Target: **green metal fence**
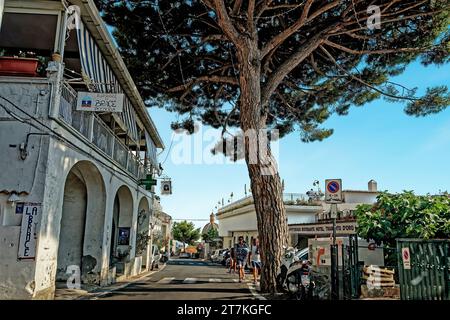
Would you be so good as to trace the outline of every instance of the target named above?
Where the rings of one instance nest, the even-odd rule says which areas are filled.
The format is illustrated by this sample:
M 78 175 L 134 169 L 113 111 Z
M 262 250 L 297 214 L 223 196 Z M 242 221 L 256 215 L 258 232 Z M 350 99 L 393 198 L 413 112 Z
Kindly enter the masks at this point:
M 450 240 L 433 240 L 411 239 L 397 239 L 398 266 L 400 283 L 401 300 L 450 300 Z

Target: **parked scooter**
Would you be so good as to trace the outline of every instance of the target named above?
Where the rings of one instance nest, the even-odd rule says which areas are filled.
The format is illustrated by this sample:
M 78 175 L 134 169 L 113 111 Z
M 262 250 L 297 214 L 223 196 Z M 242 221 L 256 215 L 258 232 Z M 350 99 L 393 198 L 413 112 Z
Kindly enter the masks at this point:
M 287 275 L 291 273 L 292 269 L 290 272 L 291 266 L 293 266 L 298 260 L 298 259 L 295 253 L 297 252 L 296 248 L 283 246 L 284 252 L 284 253 L 281 260 L 281 265 L 276 279 L 278 291 L 283 291 L 287 290 L 286 282 L 287 276 Z
M 298 300 L 305 300 L 312 299 L 312 296 L 315 285 L 311 278 L 311 267 L 309 261 L 300 261 L 296 255 L 297 249 L 290 247 L 288 248 L 284 246 L 285 251 L 282 258 L 280 270 L 277 279 L 277 286 L 279 291 L 286 291 L 290 293 L 292 297 Z
M 288 272 L 286 280 L 286 285 L 288 290 L 292 297 L 298 300 L 312 300 L 315 284 L 312 280 L 312 269 L 309 261 L 300 261 L 294 264 L 298 266 L 292 267 Z

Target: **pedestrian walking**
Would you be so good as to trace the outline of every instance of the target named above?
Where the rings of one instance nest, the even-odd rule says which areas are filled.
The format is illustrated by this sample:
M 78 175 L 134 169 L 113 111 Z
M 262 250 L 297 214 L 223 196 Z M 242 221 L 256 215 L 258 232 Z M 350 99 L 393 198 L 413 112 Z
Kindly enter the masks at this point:
M 260 274 L 261 268 L 261 261 L 260 252 L 259 241 L 257 238 L 253 238 L 252 243 L 249 259 L 251 262 L 253 277 L 255 285 L 257 282 L 259 272 Z
M 245 272 L 244 270 L 248 255 L 249 251 L 248 247 L 244 240 L 243 236 L 239 236 L 238 241 L 239 241 L 235 248 L 235 250 L 237 266 L 239 274 L 239 282 L 243 282 L 241 281 L 245 279 Z
M 235 274 L 236 272 L 236 259 L 235 248 L 231 248 L 230 251 L 230 264 L 228 273 L 231 273 L 232 270 Z

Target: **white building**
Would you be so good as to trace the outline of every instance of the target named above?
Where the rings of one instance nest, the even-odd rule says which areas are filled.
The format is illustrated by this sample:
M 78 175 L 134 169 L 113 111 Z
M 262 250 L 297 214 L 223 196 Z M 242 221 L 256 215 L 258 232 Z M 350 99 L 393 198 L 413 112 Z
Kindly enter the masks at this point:
M 286 212 L 289 232 L 289 244 L 293 246 L 307 247 L 307 237 L 324 236 L 329 236 L 330 232 L 328 226 L 330 222 L 329 218 L 330 206 L 322 201 L 308 201 L 306 195 L 300 194 L 284 193 L 283 196 Z M 237 243 L 238 236 L 243 236 L 247 244 L 253 238 L 258 236 L 256 213 L 252 196 L 249 196 L 223 207 L 218 210 L 217 215 L 219 222 L 219 236 L 223 238 L 223 247 L 230 247 Z M 376 202 L 376 198 L 379 193 L 377 190 L 377 183 L 373 180 L 369 181 L 367 190 L 343 190 L 343 203 L 338 204 L 339 218 L 337 224 L 344 230 L 350 229 L 351 233 L 356 230 L 356 222 L 353 215 L 353 212 L 359 204 L 371 204 Z M 342 234 L 346 234 L 343 230 Z
M 245 241 L 249 244 L 252 238 L 258 237 L 256 214 L 252 196 L 248 196 L 219 209 L 217 213 L 217 217 L 219 221 L 219 237 L 223 237 L 223 246 L 229 248 L 238 242 L 238 237 L 243 236 Z M 294 225 L 304 223 L 314 222 L 318 214 L 322 211 L 322 207 L 314 203 L 308 203 L 306 195 L 289 193 L 284 193 L 283 198 L 285 205 L 288 225 Z M 290 233 L 290 242 L 293 241 Z
M 92 0 L 54 1 L 23 1 L 6 0 L 0 14 L 0 47 L 5 55 L 14 55 L 13 51 L 33 51 L 43 60 L 54 59 L 48 63 L 42 63 L 43 71 L 39 74 L 21 69 L 30 63 L 39 63 L 34 60 L 0 58 L 0 176 L 0 298 L 35 299 L 53 299 L 57 282 L 65 283 L 71 272 L 80 267 L 82 283 L 105 285 L 115 281 L 117 277 L 134 275 L 141 272 L 147 264 L 142 252 L 136 253 L 137 236 L 148 233 L 154 193 L 139 185 L 139 180 L 152 173 L 157 166 L 156 149 L 165 147 L 128 72 Z M 76 111 L 77 91 L 123 93 L 125 97 L 122 113 Z M 79 12 L 82 19 L 72 19 L 68 12 Z M 63 3 L 78 6 L 66 8 Z

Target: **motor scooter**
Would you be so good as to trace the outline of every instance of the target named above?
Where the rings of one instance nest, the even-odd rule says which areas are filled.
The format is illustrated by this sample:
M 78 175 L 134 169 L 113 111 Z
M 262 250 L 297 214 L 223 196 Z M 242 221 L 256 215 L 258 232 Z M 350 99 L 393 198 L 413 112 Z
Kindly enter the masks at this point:
M 297 252 L 297 249 L 290 247 L 283 246 L 284 252 L 281 261 L 281 265 L 279 269 L 278 274 L 276 278 L 276 282 L 278 291 L 285 291 L 288 289 L 286 285 L 286 283 L 287 275 L 291 273 L 291 272 L 295 270 L 291 270 L 291 267 L 299 260 L 295 253 Z
M 288 291 L 293 298 L 297 300 L 312 300 L 313 296 L 313 292 L 315 288 L 315 283 L 312 279 L 312 270 L 311 265 L 309 261 L 305 260 L 296 262 L 289 270 L 286 279 L 286 286 Z

